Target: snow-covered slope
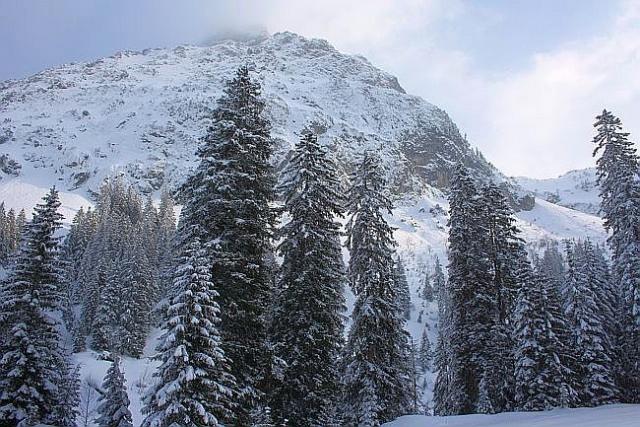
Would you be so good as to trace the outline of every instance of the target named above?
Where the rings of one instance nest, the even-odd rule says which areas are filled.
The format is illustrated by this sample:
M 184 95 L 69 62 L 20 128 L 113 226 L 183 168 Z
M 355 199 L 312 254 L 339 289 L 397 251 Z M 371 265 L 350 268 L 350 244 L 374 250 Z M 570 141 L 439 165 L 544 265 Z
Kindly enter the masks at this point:
M 71 64 L 44 71 L 25 79 L 0 83 L 0 177 L 18 175 L 28 180 L 35 176 L 57 183 L 64 189 L 95 190 L 103 178 L 117 169 L 132 177 L 144 191 L 153 191 L 166 184 L 176 186 L 193 166 L 196 143 L 206 130 L 209 114 L 224 85 L 240 65 L 247 64 L 262 84 L 273 135 L 278 141 L 277 163 L 284 158 L 300 129 L 311 121 L 346 167 L 355 154 L 368 148 L 380 151 L 392 174 L 392 181 L 398 189 L 417 188 L 424 182 L 445 186 L 454 161 L 463 160 L 480 176 L 492 176 L 498 172 L 472 149 L 445 112 L 417 97 L 405 93 L 396 78 L 374 67 L 363 57 L 342 54 L 325 41 L 306 39 L 289 32 L 240 41 L 226 40 L 207 46 L 180 46 L 173 49 L 148 49 L 142 52 L 124 52 L 89 63 Z
M 610 405 L 594 408 L 558 409 L 550 411 L 538 412 L 504 413 L 492 415 L 473 415 L 440 417 L 418 416 L 405 416 L 391 423 L 383 424 L 387 427 L 516 427 L 571 427 L 575 426 L 586 427 L 637 427 L 640 423 L 640 405 Z
M 594 168 L 586 168 L 588 169 L 574 170 L 566 173 L 556 178 L 542 179 L 536 179 L 524 177 L 517 177 L 512 179 L 515 183 L 524 189 L 533 193 L 541 198 L 559 205 L 582 211 L 587 213 L 596 214 L 598 213 L 600 203 L 596 181 L 596 172 Z

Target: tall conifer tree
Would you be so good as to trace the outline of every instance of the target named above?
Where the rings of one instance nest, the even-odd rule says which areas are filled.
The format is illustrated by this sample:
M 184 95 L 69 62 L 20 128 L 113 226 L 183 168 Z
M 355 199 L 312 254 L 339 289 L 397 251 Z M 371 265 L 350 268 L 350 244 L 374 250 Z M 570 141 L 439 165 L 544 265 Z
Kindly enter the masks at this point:
M 40 204 L 36 205 L 33 219 L 25 227 L 21 249 L 15 269 L 4 285 L 0 311 L 8 336 L 1 341 L 0 372 L 0 419 L 6 425 L 47 423 L 64 427 L 74 425 L 75 411 L 74 406 L 77 402 L 77 371 L 71 367 L 68 352 L 62 347 L 57 312 L 61 307 L 61 289 L 63 281 L 63 270 L 60 265 L 59 254 L 59 239 L 57 233 L 61 226 L 62 215 L 58 211 L 60 203 L 57 191 L 53 187 Z
M 605 109 L 596 119 L 594 126 L 596 130 L 594 156 L 600 155 L 597 160 L 597 182 L 600 188 L 601 204 L 601 212 L 605 220 L 605 227 L 611 233 L 608 242 L 613 254 L 612 279 L 622 296 L 620 309 L 623 318 L 621 327 L 622 337 L 619 342 L 622 356 L 620 363 L 623 373 L 619 376 L 622 399 L 627 402 L 640 403 L 640 347 L 638 343 L 640 339 L 640 186 L 638 176 L 638 155 L 633 143 L 628 138 L 629 134 L 623 131 L 621 120 Z
M 343 318 L 344 305 L 343 288 L 345 280 L 340 241 L 340 225 L 335 219 L 343 215 L 343 198 L 335 166 L 311 129 L 305 129 L 284 173 L 283 191 L 285 204 L 290 220 L 280 231 L 284 239 L 278 248 L 283 258 L 283 264 L 279 278 L 277 307 L 273 316 L 272 339 L 276 347 L 276 353 L 285 363 L 283 378 L 274 391 L 273 407 L 275 417 L 282 425 L 301 426 L 320 426 L 327 422 L 327 415 L 335 411 L 339 389 L 338 357 L 343 345 Z
M 413 378 L 408 374 L 409 370 L 407 355 L 411 354 L 409 340 L 403 328 L 404 321 L 398 306 L 398 292 L 393 275 L 393 254 L 395 244 L 391 228 L 383 216 L 391 213 L 392 205 L 386 193 L 383 171 L 377 157 L 368 151 L 352 176 L 352 186 L 349 197 L 348 247 L 351 253 L 349 269 L 350 280 L 357 297 L 352 317 L 353 321 L 349 334 L 344 356 L 345 406 L 345 424 L 349 426 L 377 426 L 408 412 L 412 405 L 412 390 Z
M 162 363 L 159 369 L 154 375 L 156 382 L 146 395 L 143 411 L 146 415 L 143 427 L 204 426 L 216 427 L 222 424 L 222 420 L 230 418 L 231 414 L 234 379 L 229 372 L 228 361 L 221 347 L 221 341 L 218 329 L 220 309 L 216 301 L 218 295 L 209 270 L 210 260 L 196 238 L 185 250 L 180 267 L 177 271 L 173 288 L 175 292 L 163 316 L 164 333 L 158 346 L 159 358 Z
M 260 86 L 250 75 L 247 66 L 238 69 L 233 79 L 228 82 L 213 114 L 213 121 L 197 153 L 200 162 L 194 174 L 185 184 L 182 191 L 186 206 L 180 240 L 186 242 L 197 236 L 210 253 L 213 280 L 220 295 L 222 343 L 238 385 L 239 405 L 235 408 L 235 423 L 249 424 L 251 411 L 263 404 L 265 383 L 270 375 L 271 356 L 266 344 L 266 327 L 265 316 L 272 293 L 272 272 L 267 256 L 272 252 L 271 241 L 276 218 L 275 211 L 270 205 L 274 198 L 275 177 L 269 162 L 273 149 L 269 123 L 264 117 L 263 111 L 265 106 Z

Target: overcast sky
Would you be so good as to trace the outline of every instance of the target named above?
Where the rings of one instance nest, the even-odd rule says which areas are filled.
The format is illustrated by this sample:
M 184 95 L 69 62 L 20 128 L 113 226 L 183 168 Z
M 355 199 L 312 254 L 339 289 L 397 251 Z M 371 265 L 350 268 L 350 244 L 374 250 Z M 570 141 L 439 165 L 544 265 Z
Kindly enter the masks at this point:
M 0 80 L 22 77 L 65 62 L 92 60 L 122 50 L 200 42 L 220 32 L 260 28 L 273 32 L 288 30 L 307 36 L 325 38 L 343 52 L 363 54 L 381 68 L 397 75 L 404 88 L 447 110 L 473 144 L 479 147 L 492 162 L 507 174 L 549 178 L 571 169 L 590 166 L 593 116 L 606 107 L 619 116 L 635 140 L 640 140 L 640 0 L 261 0 L 3 0 L 0 10 Z

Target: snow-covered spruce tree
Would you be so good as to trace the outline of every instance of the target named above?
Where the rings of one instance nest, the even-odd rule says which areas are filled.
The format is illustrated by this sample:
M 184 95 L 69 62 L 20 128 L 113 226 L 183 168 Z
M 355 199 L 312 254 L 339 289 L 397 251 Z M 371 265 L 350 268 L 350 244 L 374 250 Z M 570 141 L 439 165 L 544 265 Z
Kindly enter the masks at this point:
M 24 223 L 24 211 L 21 211 L 22 219 L 16 218 L 15 210 L 11 209 L 5 212 L 4 201 L 0 205 L 0 265 L 6 265 L 10 261 L 17 251 L 21 232 L 21 228 Z
M 2 339 L 0 351 L 0 419 L 3 426 L 28 425 L 44 423 L 65 427 L 74 425 L 75 410 L 69 406 L 77 402 L 77 388 L 74 389 L 76 370 L 72 369 L 68 354 L 62 346 L 56 311 L 60 310 L 61 288 L 63 273 L 59 261 L 59 238 L 56 234 L 61 226 L 62 215 L 57 212 L 60 205 L 57 191 L 53 187 L 40 204 L 36 205 L 32 221 L 26 226 L 16 266 L 10 277 L 4 282 L 0 310 L 7 336 Z
M 153 215 L 152 207 L 147 206 L 146 214 L 140 195 L 131 185 L 127 185 L 120 176 L 106 179 L 101 188 L 95 215 L 90 224 L 94 230 L 84 252 L 77 277 L 77 300 L 81 301 L 82 313 L 80 321 L 81 335 L 91 336 L 91 347 L 96 350 L 110 350 L 136 357 L 141 354 L 148 329 L 151 308 L 157 299 L 157 265 L 149 259 L 148 242 L 153 239 L 146 218 Z
M 493 406 L 492 400 L 490 396 L 490 385 L 487 379 L 487 372 L 483 373 L 483 374 L 479 383 L 479 393 L 478 402 L 476 406 L 477 408 L 477 413 L 484 414 L 492 414 L 496 412 Z
M 157 239 L 159 232 L 159 220 L 158 211 L 154 205 L 151 196 L 148 196 L 144 204 L 142 215 L 142 220 L 140 225 L 143 230 L 142 236 L 143 238 L 143 248 L 149 261 L 153 266 L 157 266 L 158 262 L 158 249 L 157 245 L 158 243 Z
M 280 229 L 283 240 L 279 247 L 283 262 L 278 282 L 278 298 L 273 316 L 271 338 L 274 344 L 276 355 L 284 361 L 283 381 L 279 382 L 272 393 L 273 416 L 279 425 L 304 426 L 320 426 L 327 422 L 326 414 L 334 412 L 340 389 L 337 363 L 343 344 L 343 313 L 345 309 L 343 290 L 345 279 L 340 240 L 340 225 L 336 220 L 344 211 L 343 197 L 335 165 L 312 131 L 308 127 L 303 133 L 283 174 L 282 191 L 290 221 Z
M 513 369 L 514 363 L 511 315 L 513 314 L 517 292 L 522 282 L 529 279 L 522 272 L 530 270 L 523 241 L 519 236 L 519 231 L 515 225 L 514 213 L 502 191 L 495 185 L 491 183 L 481 189 L 482 219 L 485 229 L 485 249 L 489 264 L 489 299 L 494 302 L 486 305 L 492 311 L 489 328 L 485 329 L 486 337 L 479 363 L 485 371 L 482 377 L 487 397 L 492 405 L 483 404 L 496 412 L 500 412 L 513 409 Z
M 450 350 L 448 334 L 452 323 L 450 318 L 451 314 L 449 293 L 447 287 L 447 283 L 445 280 L 441 286 L 437 288 L 438 312 L 438 332 L 436 345 L 433 360 L 434 370 L 437 374 L 434 384 L 433 393 L 433 410 L 434 414 L 443 414 L 452 413 L 452 400 L 451 379 L 453 362 L 452 358 L 452 354 Z M 439 261 L 436 257 L 436 270 L 439 266 Z
M 433 409 L 434 415 L 450 414 L 454 412 L 454 404 L 458 399 L 453 399 L 452 379 L 457 362 L 453 357 L 450 344 L 449 333 L 452 323 L 450 317 L 451 314 L 449 309 L 444 309 L 443 306 L 448 299 L 441 298 L 446 294 L 441 293 L 438 300 L 439 312 L 439 316 L 438 331 L 436 345 L 434 352 L 434 370 L 436 373 L 433 390 Z
M 420 343 L 420 347 L 418 355 L 418 366 L 423 373 L 431 369 L 432 361 L 433 357 L 430 340 L 428 335 L 427 328 L 424 328 Z
M 536 267 L 537 273 L 543 275 L 546 281 L 553 281 L 559 290 L 560 290 L 564 281 L 565 271 L 564 259 L 558 247 L 558 242 L 554 241 L 547 241 L 545 244 L 545 248 L 541 257 L 536 260 Z
M 606 326 L 606 319 L 599 307 L 598 299 L 604 292 L 604 272 L 598 270 L 598 261 L 593 245 L 588 241 L 576 243 L 568 254 L 568 264 L 567 281 L 564 287 L 565 314 L 572 334 L 572 344 L 578 355 L 578 372 L 581 382 L 579 392 L 581 403 L 587 406 L 596 406 L 616 402 L 618 391 L 614 380 L 612 363 L 609 350 L 611 346 Z
M 386 193 L 383 171 L 378 158 L 372 152 L 366 152 L 352 176 L 352 186 L 348 196 L 349 204 L 348 240 L 347 244 L 351 254 L 349 269 L 349 278 L 357 296 L 352 316 L 353 320 L 344 354 L 344 423 L 348 426 L 376 426 L 406 413 L 412 405 L 412 389 L 413 379 L 408 373 L 410 369 L 407 357 L 410 353 L 408 336 L 403 329 L 404 320 L 398 306 L 398 291 L 394 280 L 393 265 L 394 240 L 391 228 L 383 216 L 391 212 L 392 205 Z
M 156 237 L 158 281 L 158 290 L 161 297 L 167 295 L 171 282 L 171 278 L 175 256 L 174 251 L 175 247 L 176 219 L 174 209 L 174 201 L 169 191 L 164 189 L 161 193 L 159 209 L 158 210 L 158 232 Z
M 552 380 L 554 384 L 555 389 L 560 391 L 554 406 L 563 407 L 575 407 L 579 405 L 579 397 L 578 393 L 580 386 L 577 355 L 573 346 L 572 334 L 567 323 L 564 311 L 562 292 L 564 281 L 564 261 L 558 249 L 556 244 L 549 244 L 545 250 L 542 258 L 536 259 L 535 277 L 539 278 L 542 287 L 544 307 L 547 312 L 549 323 L 547 327 L 552 334 L 550 343 L 546 345 L 547 353 L 551 355 L 557 355 L 557 360 L 551 358 L 550 362 L 559 364 L 557 369 L 560 373 L 553 376 Z
M 150 324 L 150 315 L 153 304 L 157 299 L 157 292 L 154 269 L 145 253 L 144 242 L 140 233 L 133 233 L 132 237 L 123 249 L 122 254 L 116 262 L 116 280 L 111 284 L 117 296 L 111 310 L 117 314 L 114 330 L 117 338 L 114 343 L 115 349 L 120 353 L 137 357 L 142 354 Z
M 551 304 L 558 295 L 549 295 L 543 278 L 525 267 L 524 275 L 529 280 L 524 280 L 519 290 L 513 319 L 515 330 L 515 408 L 524 411 L 544 410 L 567 405 L 574 400 L 576 394 L 570 383 L 572 371 L 564 364 L 566 360 L 562 353 L 565 349 L 561 334 L 562 319 L 554 317 L 561 314 Z
M 81 207 L 75 215 L 69 231 L 64 239 L 61 250 L 61 257 L 64 263 L 65 270 L 64 275 L 65 276 L 63 318 L 67 331 L 73 340 L 75 351 L 83 351 L 85 347 L 85 337 L 82 330 L 80 319 L 77 313 L 76 306 L 82 299 L 82 291 L 84 284 L 79 279 L 83 256 L 95 230 L 97 225 L 95 212 L 90 207 L 86 211 Z
M 212 281 L 209 267 L 211 260 L 196 238 L 185 250 L 181 263 L 176 274 L 173 288 L 175 292 L 164 315 L 163 323 L 164 333 L 158 346 L 158 359 L 163 363 L 154 375 L 156 381 L 145 396 L 143 412 L 146 416 L 142 427 L 205 426 L 218 426 L 230 416 L 234 379 L 229 372 L 228 361 L 221 347 L 221 341 L 218 329 L 220 309 L 216 301 L 218 294 Z
M 597 133 L 593 141 L 596 146 L 593 154 L 597 157 L 597 182 L 600 188 L 601 212 L 605 220 L 605 227 L 611 233 L 608 242 L 612 252 L 612 279 L 622 295 L 620 311 L 622 315 L 621 330 L 623 336 L 620 341 L 622 358 L 620 362 L 623 373 L 619 376 L 622 401 L 636 403 L 640 402 L 640 347 L 638 343 L 640 339 L 640 184 L 638 178 L 638 157 L 635 146 L 628 138 L 628 133 L 622 131 L 621 120 L 605 109 L 596 119 L 594 126 Z
M 438 387 L 438 392 L 447 393 L 446 412 L 437 412 L 438 415 L 466 414 L 475 412 L 478 398 L 478 388 L 483 368 L 480 364 L 486 338 L 496 315 L 494 296 L 491 291 L 489 274 L 490 268 L 485 246 L 487 232 L 483 220 L 483 208 L 476 186 L 463 165 L 458 165 L 453 181 L 450 195 L 449 270 L 447 291 L 449 300 L 447 305 L 449 312 L 445 318 L 447 334 L 448 355 L 447 371 L 437 375 L 448 375 L 447 387 Z M 433 396 L 437 403 L 444 401 L 443 396 Z
M 411 300 L 410 291 L 403 262 L 401 258 L 397 257 L 394 267 L 394 279 L 396 283 L 396 288 L 398 295 L 398 306 L 404 318 L 408 320 L 410 318 L 411 308 Z
M 546 310 L 550 317 L 550 322 L 549 331 L 553 334 L 553 338 L 547 346 L 549 353 L 555 355 L 549 362 L 553 364 L 558 364 L 557 368 L 553 365 L 559 374 L 554 376 L 553 380 L 557 388 L 560 392 L 558 399 L 557 406 L 562 407 L 575 407 L 579 405 L 579 388 L 580 380 L 577 368 L 577 356 L 572 345 L 571 334 L 562 307 L 562 300 L 560 290 L 554 282 L 547 281 L 542 276 Z
M 247 66 L 238 69 L 233 79 L 228 82 L 213 114 L 213 121 L 197 153 L 200 162 L 193 176 L 189 178 L 182 189 L 188 216 L 183 219 L 183 231 L 200 238 L 203 244 L 211 253 L 213 279 L 220 294 L 221 318 L 220 330 L 223 338 L 223 347 L 231 363 L 231 370 L 237 381 L 239 401 L 234 413 L 236 423 L 248 424 L 252 408 L 261 405 L 263 384 L 268 376 L 271 356 L 266 345 L 266 326 L 264 316 L 271 299 L 272 289 L 272 272 L 266 257 L 272 251 L 271 242 L 277 214 L 270 204 L 275 199 L 275 177 L 269 161 L 273 150 L 268 121 L 263 116 L 264 102 L 260 95 L 260 85 L 251 78 Z M 188 240 L 188 236 L 182 235 L 179 240 Z
M 102 389 L 103 393 L 100 399 L 100 403 L 98 409 L 99 416 L 97 420 L 98 427 L 133 427 L 132 416 L 129 407 L 130 402 L 127 393 L 124 374 L 120 369 L 120 358 L 115 356 L 111 365 L 107 372 L 102 385 Z
M 425 275 L 423 284 L 421 288 L 420 295 L 423 301 L 423 306 L 427 306 L 429 302 L 434 301 L 435 297 L 435 292 L 433 283 L 437 280 L 435 273 L 432 275 L 428 270 Z M 442 271 L 440 268 L 440 274 Z
M 4 202 L 0 202 L 0 265 L 5 264 L 8 260 L 10 252 L 10 248 L 12 236 L 9 230 L 9 224 L 7 219 L 7 215 L 5 209 Z

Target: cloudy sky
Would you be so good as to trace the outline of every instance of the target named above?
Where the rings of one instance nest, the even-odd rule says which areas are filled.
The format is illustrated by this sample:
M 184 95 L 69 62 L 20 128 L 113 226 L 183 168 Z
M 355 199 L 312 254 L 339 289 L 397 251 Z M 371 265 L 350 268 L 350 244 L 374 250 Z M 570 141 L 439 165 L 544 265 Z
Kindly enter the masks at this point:
M 273 32 L 288 30 L 307 36 L 325 38 L 343 52 L 363 54 L 375 64 L 397 76 L 404 88 L 447 110 L 470 140 L 497 166 L 508 174 L 550 178 L 570 169 L 590 166 L 593 117 L 605 107 L 617 114 L 635 139 L 640 141 L 640 0 L 265 0 L 58 0 L 5 0 L 0 13 L 0 79 L 19 78 L 60 63 L 88 60 L 121 50 L 202 42 L 216 33 L 261 28 Z

